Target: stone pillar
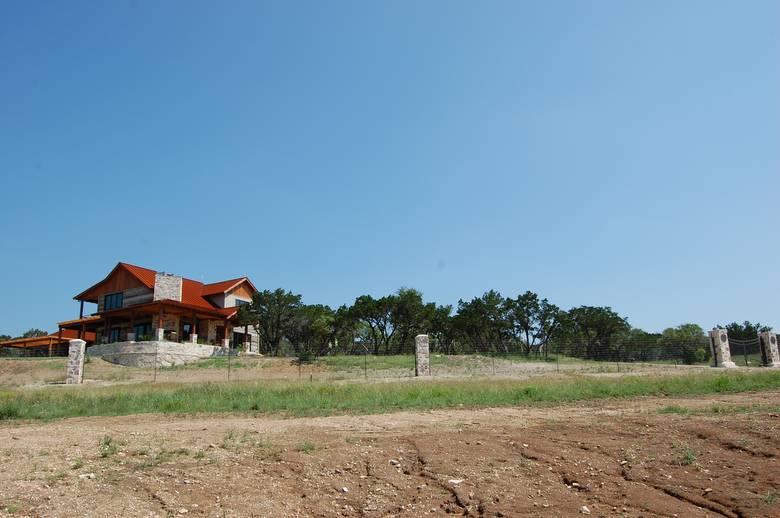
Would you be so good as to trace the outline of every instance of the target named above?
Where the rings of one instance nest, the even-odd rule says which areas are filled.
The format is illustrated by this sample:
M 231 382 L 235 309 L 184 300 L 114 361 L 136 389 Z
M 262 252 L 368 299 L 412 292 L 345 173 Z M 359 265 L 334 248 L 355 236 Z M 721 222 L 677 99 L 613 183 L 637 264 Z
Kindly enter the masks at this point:
M 198 342 L 198 337 L 197 333 L 191 333 L 190 336 L 191 342 L 195 344 L 199 343 Z
M 714 362 L 714 367 L 735 368 L 736 364 L 731 359 L 730 349 L 727 332 L 725 329 L 714 329 L 709 332 L 711 350 Z
M 77 339 L 69 340 L 69 357 L 67 371 L 66 384 L 81 384 L 83 380 L 83 375 L 85 356 L 85 350 L 86 342 L 83 340 Z
M 136 340 L 136 334 L 132 332 L 128 332 L 127 335 L 127 341 L 132 342 Z
M 224 338 L 222 341 L 222 347 L 226 349 L 228 349 L 230 345 L 230 341 L 229 338 Z
M 766 367 L 780 368 L 780 353 L 778 349 L 778 343 L 776 334 L 772 332 L 763 332 L 759 334 L 761 346 L 763 363 Z
M 429 338 L 427 334 L 422 334 L 415 337 L 416 354 L 415 359 L 415 376 L 431 376 L 429 357 Z
M 155 337 L 157 341 L 164 341 L 164 334 L 165 330 L 164 327 L 158 327 L 156 330 L 156 337 Z

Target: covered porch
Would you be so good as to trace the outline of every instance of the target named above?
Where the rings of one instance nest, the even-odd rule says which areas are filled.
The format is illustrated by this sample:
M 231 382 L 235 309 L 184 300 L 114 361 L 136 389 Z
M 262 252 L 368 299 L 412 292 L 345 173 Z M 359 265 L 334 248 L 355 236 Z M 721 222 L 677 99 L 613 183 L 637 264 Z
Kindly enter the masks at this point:
M 251 335 L 240 333 L 241 328 L 235 325 L 236 308 L 217 308 L 211 310 L 185 304 L 176 301 L 164 300 L 107 311 L 95 315 L 60 323 L 60 333 L 64 330 L 76 331 L 79 338 L 90 333 L 95 333 L 95 344 L 123 342 L 161 341 L 221 346 L 226 348 L 236 347 L 238 343 L 248 345 L 251 341 Z M 234 340 L 234 327 L 239 332 Z

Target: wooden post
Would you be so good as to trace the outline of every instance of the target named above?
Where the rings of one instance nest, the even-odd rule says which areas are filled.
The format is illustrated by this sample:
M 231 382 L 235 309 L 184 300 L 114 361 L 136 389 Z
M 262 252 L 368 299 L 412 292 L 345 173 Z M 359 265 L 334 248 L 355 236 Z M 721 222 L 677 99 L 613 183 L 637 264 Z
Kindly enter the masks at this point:
M 248 337 L 248 324 L 245 324 L 244 329 L 244 348 L 245 352 L 249 352 L 250 346 L 249 348 Z
M 58 341 L 57 346 L 58 344 L 58 351 L 60 346 L 61 348 L 62 340 L 62 328 L 60 325 L 58 328 Z
M 155 340 L 159 340 L 164 339 L 164 318 L 163 309 L 161 306 L 159 312 L 158 318 L 159 317 L 157 330 L 156 333 Z
M 224 333 L 223 340 L 227 340 L 227 347 L 229 350 L 230 346 L 230 341 L 228 331 L 228 321 L 226 318 L 224 321 Z
M 85 324 L 82 323 L 79 329 L 78 339 L 82 339 L 83 341 L 83 337 L 85 336 Z
M 48 356 L 51 357 L 52 355 L 52 347 L 53 337 L 49 336 L 48 351 Z
M 84 302 L 82 299 L 80 302 L 80 306 L 79 319 L 81 319 L 83 318 L 84 306 Z

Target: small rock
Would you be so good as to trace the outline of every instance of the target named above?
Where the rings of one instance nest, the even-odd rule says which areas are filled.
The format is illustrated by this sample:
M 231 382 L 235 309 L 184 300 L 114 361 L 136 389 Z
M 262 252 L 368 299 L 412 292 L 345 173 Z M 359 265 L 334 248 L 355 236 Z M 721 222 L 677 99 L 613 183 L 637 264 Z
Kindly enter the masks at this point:
M 579 510 L 580 513 L 583 514 L 589 515 L 591 512 L 587 506 L 582 506 Z
M 399 466 L 400 464 L 400 462 L 398 460 L 394 459 L 390 459 L 388 463 L 394 466 Z
M 181 508 L 176 511 L 180 514 L 184 514 L 188 513 L 188 510 L 185 508 Z
M 704 493 L 708 493 L 713 491 L 713 489 L 708 487 L 704 489 Z
M 349 491 L 347 487 L 342 487 L 341 490 L 341 492 L 346 493 Z
M 80 474 L 79 477 L 81 479 L 93 479 L 95 478 L 95 474 L 93 473 L 87 473 L 83 474 Z
M 447 481 L 451 484 L 456 485 L 457 485 L 465 481 L 463 480 L 465 479 L 451 479 Z

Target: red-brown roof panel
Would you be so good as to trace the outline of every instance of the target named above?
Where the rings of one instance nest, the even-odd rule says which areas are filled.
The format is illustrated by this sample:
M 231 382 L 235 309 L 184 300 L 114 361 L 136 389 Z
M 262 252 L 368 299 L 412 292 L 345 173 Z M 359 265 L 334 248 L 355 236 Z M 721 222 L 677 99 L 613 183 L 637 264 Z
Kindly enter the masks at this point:
M 203 296 L 208 296 L 216 294 L 220 294 L 224 293 L 230 289 L 246 279 L 246 277 L 239 278 L 203 285 Z

